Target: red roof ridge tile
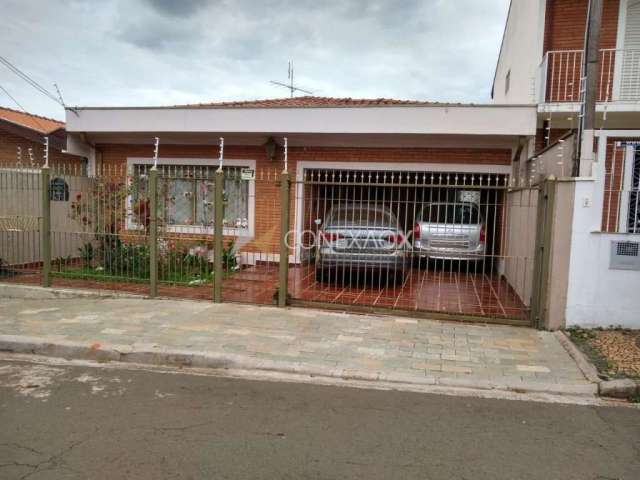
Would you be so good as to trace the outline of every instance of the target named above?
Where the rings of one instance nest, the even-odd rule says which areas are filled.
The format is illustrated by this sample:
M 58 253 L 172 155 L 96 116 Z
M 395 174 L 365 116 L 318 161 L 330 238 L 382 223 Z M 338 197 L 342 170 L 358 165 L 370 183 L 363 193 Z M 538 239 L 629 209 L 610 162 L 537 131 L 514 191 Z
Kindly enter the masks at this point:
M 174 105 L 175 108 L 252 108 L 291 107 L 329 107 L 352 106 L 406 105 L 429 105 L 438 103 L 433 102 L 414 100 L 406 100 L 380 97 L 376 98 L 329 97 L 311 96 L 300 96 L 298 97 L 270 98 L 266 99 L 246 100 Z
M 40 115 L 30 113 L 17 110 L 4 106 L 0 106 L 0 120 L 4 120 L 44 133 L 49 133 L 65 127 L 65 123 L 61 121 Z

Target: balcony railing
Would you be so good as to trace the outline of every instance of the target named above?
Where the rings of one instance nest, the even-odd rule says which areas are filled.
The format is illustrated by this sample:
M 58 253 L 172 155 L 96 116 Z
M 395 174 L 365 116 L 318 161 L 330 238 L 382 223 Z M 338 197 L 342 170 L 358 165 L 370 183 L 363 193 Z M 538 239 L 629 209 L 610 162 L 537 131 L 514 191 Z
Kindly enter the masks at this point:
M 540 66 L 538 74 L 538 97 L 539 103 L 554 103 L 581 102 L 582 78 L 583 50 L 557 50 L 547 52 Z M 597 82 L 597 102 L 640 102 L 640 50 L 608 49 L 601 49 L 599 60 L 599 72 Z

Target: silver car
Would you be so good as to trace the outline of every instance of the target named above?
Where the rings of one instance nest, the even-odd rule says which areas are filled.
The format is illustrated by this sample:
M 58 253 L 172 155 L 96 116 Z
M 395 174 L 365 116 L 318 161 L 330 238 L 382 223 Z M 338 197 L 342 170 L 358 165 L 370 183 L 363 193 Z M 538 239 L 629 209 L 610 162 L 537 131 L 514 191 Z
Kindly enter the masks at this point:
M 426 204 L 418 213 L 413 231 L 413 240 L 414 254 L 421 258 L 455 260 L 483 260 L 486 254 L 487 247 L 486 234 L 486 223 L 477 205 L 470 202 L 437 202 Z
M 395 215 L 387 207 L 358 203 L 352 203 L 334 207 L 330 210 L 323 225 L 318 231 L 316 257 L 316 278 L 320 281 L 330 279 L 329 271 L 339 269 L 348 272 L 378 272 L 396 279 L 403 275 L 408 259 L 408 252 L 405 235 Z

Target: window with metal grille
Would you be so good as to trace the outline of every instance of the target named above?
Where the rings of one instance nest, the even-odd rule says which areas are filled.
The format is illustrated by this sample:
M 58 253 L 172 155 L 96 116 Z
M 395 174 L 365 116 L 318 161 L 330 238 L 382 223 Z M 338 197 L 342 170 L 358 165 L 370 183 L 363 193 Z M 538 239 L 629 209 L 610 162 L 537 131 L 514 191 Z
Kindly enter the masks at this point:
M 620 256 L 626 256 L 637 257 L 640 252 L 640 244 L 636 242 L 621 242 L 617 244 L 617 249 L 616 254 Z
M 69 187 L 67 183 L 64 179 L 60 178 L 55 178 L 50 181 L 49 197 L 51 201 L 69 201 Z
M 214 176 L 218 166 L 174 165 L 159 165 L 160 177 L 159 181 L 161 216 L 166 225 L 176 231 L 185 231 L 198 233 L 197 228 L 204 234 L 213 228 L 214 218 Z M 242 167 L 224 166 L 224 173 L 224 213 L 223 224 L 225 228 L 240 231 L 249 230 L 249 182 L 241 178 Z M 150 165 L 135 163 L 130 181 L 133 187 L 130 202 L 133 208 L 141 201 L 146 201 L 148 184 L 148 171 Z M 134 218 L 134 223 L 140 223 Z

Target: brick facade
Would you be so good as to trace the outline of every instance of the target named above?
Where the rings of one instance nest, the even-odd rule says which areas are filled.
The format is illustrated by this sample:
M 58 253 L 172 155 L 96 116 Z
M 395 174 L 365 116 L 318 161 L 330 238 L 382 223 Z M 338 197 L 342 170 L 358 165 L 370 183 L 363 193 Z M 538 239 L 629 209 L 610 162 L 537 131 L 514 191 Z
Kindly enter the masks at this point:
M 451 164 L 454 172 L 456 165 L 462 164 L 499 165 L 510 165 L 512 152 L 508 149 L 430 148 L 375 148 L 294 147 L 288 149 L 289 172 L 295 177 L 297 161 L 348 162 L 371 162 L 424 163 L 427 172 L 429 163 Z M 238 160 L 245 159 L 256 160 L 255 205 L 255 238 L 242 247 L 244 251 L 273 253 L 278 252 L 280 231 L 280 208 L 278 174 L 283 169 L 282 150 L 278 148 L 277 158 L 274 162 L 267 158 L 264 146 L 241 146 L 225 145 L 225 158 Z M 97 145 L 100 162 L 97 169 L 105 173 L 124 174 L 127 157 L 151 158 L 153 151 L 152 145 L 111 145 Z M 185 158 L 209 158 L 214 166 L 217 160 L 218 147 L 214 145 L 204 146 L 182 145 L 160 145 L 160 157 Z M 295 187 L 293 187 L 290 201 L 292 205 L 290 223 L 292 229 L 294 225 Z
M 36 165 L 41 165 L 44 157 L 44 147 L 42 143 L 36 142 L 5 130 L 0 124 L 0 165 L 14 165 L 17 160 L 17 156 L 18 146 L 22 151 L 22 157 L 23 165 L 28 165 L 29 159 L 28 149 L 31 147 Z M 50 165 L 54 166 L 71 165 L 77 166 L 82 159 L 78 156 L 66 154 L 55 148 L 51 147 L 49 150 Z
M 582 53 L 585 35 L 588 0 L 547 0 L 543 53 L 552 52 L 547 59 L 547 84 L 546 101 L 551 102 L 577 102 L 580 98 L 580 82 L 583 57 Z M 604 0 L 599 49 L 616 49 L 619 9 L 619 0 Z M 600 53 L 601 73 L 598 79 L 598 101 L 605 101 L 612 96 L 612 74 L 614 70 L 615 54 L 610 51 Z
M 583 48 L 585 32 L 588 0 L 547 0 L 544 40 L 544 53 L 551 50 L 579 50 Z M 603 5 L 600 49 L 616 48 L 616 43 L 619 8 L 619 0 L 604 0 Z

